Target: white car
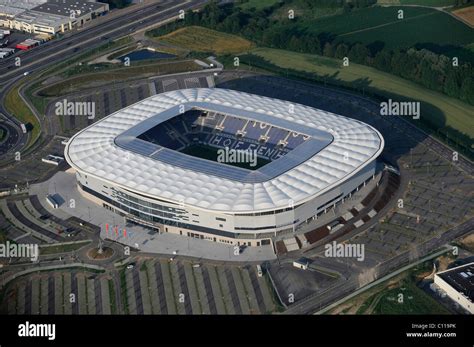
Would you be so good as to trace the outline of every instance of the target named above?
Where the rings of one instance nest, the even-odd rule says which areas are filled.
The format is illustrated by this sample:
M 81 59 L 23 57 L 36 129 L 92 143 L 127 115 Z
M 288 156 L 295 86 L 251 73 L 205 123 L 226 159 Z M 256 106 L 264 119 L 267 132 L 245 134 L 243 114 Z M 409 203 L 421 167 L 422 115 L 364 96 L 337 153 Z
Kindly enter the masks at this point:
M 28 70 L 26 73 L 25 71 L 23 75 L 25 76 L 29 75 L 29 74 Z
M 129 264 L 129 266 L 128 264 L 126 268 L 129 269 L 133 269 L 134 268 L 134 264 Z

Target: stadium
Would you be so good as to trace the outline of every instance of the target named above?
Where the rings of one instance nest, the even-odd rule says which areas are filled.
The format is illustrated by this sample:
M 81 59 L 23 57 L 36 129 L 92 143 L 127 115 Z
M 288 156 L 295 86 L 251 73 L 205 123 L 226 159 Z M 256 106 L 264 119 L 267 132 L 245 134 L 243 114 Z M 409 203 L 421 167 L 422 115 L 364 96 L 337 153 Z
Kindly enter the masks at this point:
M 375 176 L 377 158 L 383 150 L 384 140 L 377 130 L 362 122 L 306 106 L 231 90 L 198 88 L 172 91 L 150 97 L 110 115 L 86 128 L 71 138 L 65 149 L 66 160 L 75 169 L 78 187 L 81 194 L 104 207 L 120 214 L 127 220 L 156 230 L 223 243 L 250 246 L 268 245 L 278 235 L 293 231 L 302 223 L 316 219 Z

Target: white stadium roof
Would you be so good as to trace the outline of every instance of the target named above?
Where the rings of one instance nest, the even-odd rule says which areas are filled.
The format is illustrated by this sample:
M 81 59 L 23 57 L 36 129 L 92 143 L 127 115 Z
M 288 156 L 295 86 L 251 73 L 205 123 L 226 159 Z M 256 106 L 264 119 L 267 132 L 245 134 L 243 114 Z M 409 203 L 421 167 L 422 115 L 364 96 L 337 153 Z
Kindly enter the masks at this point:
M 204 209 L 233 213 L 254 212 L 288 207 L 290 201 L 297 205 L 325 192 L 347 180 L 375 159 L 382 151 L 385 142 L 379 132 L 372 127 L 359 121 L 299 104 L 293 104 L 293 112 L 289 113 L 291 102 L 219 88 L 211 89 L 198 88 L 173 91 L 155 95 L 123 109 L 97 122 L 76 134 L 68 143 L 65 150 L 66 159 L 76 170 L 143 195 L 185 204 Z M 296 127 L 305 126 L 331 134 L 333 138 L 332 142 L 307 160 L 283 173 L 266 181 L 252 183 L 242 182 L 185 168 L 119 147 L 115 141 L 117 137 L 149 118 L 175 111 L 179 105 L 198 107 L 211 110 L 220 109 L 235 110 L 236 115 L 254 119 L 264 116 L 274 125 L 294 123 Z

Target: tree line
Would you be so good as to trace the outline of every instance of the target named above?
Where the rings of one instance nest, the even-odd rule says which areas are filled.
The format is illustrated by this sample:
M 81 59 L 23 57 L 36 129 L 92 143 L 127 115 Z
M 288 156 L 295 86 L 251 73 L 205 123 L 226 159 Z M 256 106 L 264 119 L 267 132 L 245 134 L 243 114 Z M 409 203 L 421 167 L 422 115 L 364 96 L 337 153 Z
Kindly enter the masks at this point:
M 152 31 L 151 35 L 160 36 L 184 26 L 197 25 L 224 32 L 240 35 L 262 46 L 289 50 L 297 52 L 315 54 L 338 59 L 349 58 L 349 62 L 353 62 L 372 67 L 417 83 L 429 89 L 437 91 L 474 105 L 474 69 L 469 62 L 455 61 L 451 58 L 425 49 L 408 48 L 391 50 L 383 47 L 383 42 L 377 42 L 367 45 L 360 43 L 350 44 L 343 42 L 338 42 L 328 34 L 315 35 L 302 31 L 293 23 L 283 24 L 270 19 L 273 12 L 283 5 L 281 2 L 258 11 L 254 9 L 243 11 L 237 6 L 231 4 L 219 7 L 216 2 L 212 2 L 199 12 L 187 12 L 183 21 L 173 22 Z M 375 1 L 371 0 L 350 1 L 344 0 L 294 0 L 295 6 L 305 6 L 309 8 L 321 6 L 341 7 L 346 11 L 352 11 L 362 7 L 372 6 Z

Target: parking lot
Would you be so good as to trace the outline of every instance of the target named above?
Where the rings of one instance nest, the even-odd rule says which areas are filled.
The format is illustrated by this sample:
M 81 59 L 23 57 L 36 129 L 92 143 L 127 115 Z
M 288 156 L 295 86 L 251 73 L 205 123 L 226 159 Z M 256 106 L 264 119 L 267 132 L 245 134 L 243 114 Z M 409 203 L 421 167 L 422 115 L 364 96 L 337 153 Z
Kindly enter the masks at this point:
M 360 262 L 353 258 L 326 258 L 319 247 L 304 254 L 314 260 L 313 264 L 320 270 L 310 272 L 294 269 L 290 262 L 273 262 L 271 271 L 280 295 L 289 307 L 294 303 L 287 300 L 293 294 L 295 304 L 310 296 L 319 296 L 323 306 L 325 300 L 332 300 L 345 290 L 350 291 L 372 281 L 382 275 L 379 271 L 387 263 L 408 251 L 410 261 L 422 257 L 417 246 L 437 239 L 453 227 L 472 217 L 474 206 L 473 194 L 474 184 L 471 177 L 454 163 L 434 151 L 429 138 L 397 117 L 380 117 L 378 105 L 342 92 L 273 77 L 259 77 L 224 81 L 220 86 L 293 101 L 330 111 L 371 124 L 381 132 L 385 140 L 385 148 L 382 159 L 393 164 L 397 163 L 402 173 L 401 195 L 403 207 L 398 207 L 395 201 L 380 222 L 351 233 L 345 241 L 352 244 L 362 244 L 366 247 L 364 260 Z M 171 262 L 162 259 L 139 261 L 134 269 L 124 270 L 115 289 L 122 313 L 142 314 L 159 313 L 191 313 L 195 314 L 222 313 L 265 313 L 276 309 L 267 278 L 258 278 L 253 267 L 203 265 L 193 268 L 192 263 L 180 260 Z M 208 79 L 189 77 L 164 77 L 160 79 L 139 82 L 128 87 L 104 90 L 97 93 L 99 118 L 136 101 L 141 97 L 186 86 L 209 83 Z M 72 132 L 87 125 L 89 121 L 75 119 L 66 122 Z M 30 295 L 34 289 L 26 286 L 20 294 Z M 17 304 L 11 304 L 9 309 L 19 310 Z M 92 96 L 82 95 L 78 100 L 85 100 Z M 102 303 L 107 302 L 106 297 L 101 297 Z M 87 291 L 83 289 L 84 298 Z
M 24 277 L 9 284 L 8 289 L 0 307 L 2 313 L 15 314 L 30 314 L 34 315 L 41 314 L 110 314 L 116 312 L 115 298 L 110 299 L 110 293 L 116 292 L 113 283 L 110 277 L 93 273 L 76 270 L 69 271 L 59 271 L 44 273 L 40 273 Z
M 132 314 L 259 314 L 272 312 L 276 309 L 268 282 L 265 277 L 258 277 L 254 266 L 241 267 L 231 266 L 197 265 L 187 261 L 149 260 L 138 264 L 132 269 L 124 269 L 121 278 L 122 302 L 126 299 L 125 310 Z
M 270 76 L 247 77 L 227 79 L 225 75 L 218 86 L 289 100 L 318 108 L 363 121 L 373 126 L 383 134 L 385 142 L 385 148 L 381 159 L 393 164 L 397 163 L 402 172 L 402 176 L 405 181 L 402 190 L 403 208 L 393 207 L 382 221 L 350 237 L 346 242 L 352 244 L 363 244 L 365 248 L 365 260 L 360 262 L 353 258 L 326 258 L 320 248 L 306 254 L 314 259 L 314 264 L 319 264 L 329 270 L 335 269 L 341 272 L 341 268 L 346 267 L 354 284 L 360 285 L 378 277 L 375 267 L 404 252 L 408 251 L 412 260 L 421 257 L 415 246 L 436 238 L 451 228 L 472 217 L 474 209 L 473 191 L 474 185 L 472 178 L 450 161 L 434 152 L 429 137 L 415 129 L 398 117 L 381 117 L 378 105 L 344 92 Z M 305 271 L 290 270 L 290 263 L 272 267 L 281 296 L 286 297 L 292 293 L 299 293 L 295 298 L 295 303 L 306 295 L 330 293 L 331 288 L 347 280 L 344 275 L 335 281 L 324 281 L 311 285 L 305 283 L 309 274 Z M 279 278 L 278 274 L 285 271 L 291 273 L 295 279 Z
M 55 138 L 46 145 L 27 157 L 20 156 L 17 164 L 13 167 L 7 167 L 0 170 L 0 188 L 15 186 L 16 183 L 21 182 L 30 184 L 35 182 L 37 180 L 46 179 L 51 176 L 56 172 L 67 167 L 67 163 L 65 161 L 58 166 L 51 165 L 43 162 L 40 160 L 50 154 L 63 157 L 64 147 L 61 143 L 61 138 Z M 10 152 L 2 157 L 1 159 L 15 159 L 15 153 Z
M 278 310 L 267 276 L 258 277 L 255 266 L 243 266 L 197 265 L 187 261 L 169 261 L 165 259 L 140 259 L 132 269 L 124 268 L 116 275 L 116 281 L 107 275 L 76 270 L 41 273 L 22 278 L 10 283 L 0 306 L 1 313 L 16 314 L 108 314 L 115 313 L 138 314 L 265 314 Z M 70 294 L 74 294 L 75 303 L 70 302 Z
M 85 92 L 78 94 L 67 95 L 50 102 L 47 113 L 51 117 L 55 117 L 55 103 L 65 99 L 69 102 L 83 102 L 94 103 L 95 107 L 95 119 L 90 119 L 86 116 L 80 116 L 72 115 L 62 116 L 61 120 L 64 134 L 69 136 L 99 120 L 108 115 L 153 95 L 178 89 L 191 88 L 206 88 L 214 85 L 213 76 L 208 73 L 198 73 L 195 74 L 168 76 L 142 80 L 128 83 L 112 84 L 105 88 L 95 90 L 92 92 Z
M 0 40 L 0 43 L 5 44 L 8 40 L 8 43 L 3 47 L 14 48 L 15 48 L 16 44 L 17 44 L 29 38 L 33 38 L 34 35 L 29 34 L 27 33 L 23 33 L 18 31 L 14 31 L 9 29 L 5 29 L 4 27 L 0 27 L 0 33 L 4 30 L 10 30 L 10 35 L 6 35 L 3 39 Z

